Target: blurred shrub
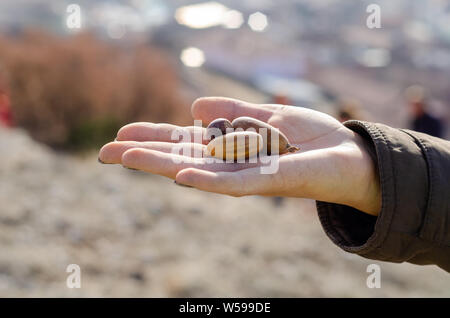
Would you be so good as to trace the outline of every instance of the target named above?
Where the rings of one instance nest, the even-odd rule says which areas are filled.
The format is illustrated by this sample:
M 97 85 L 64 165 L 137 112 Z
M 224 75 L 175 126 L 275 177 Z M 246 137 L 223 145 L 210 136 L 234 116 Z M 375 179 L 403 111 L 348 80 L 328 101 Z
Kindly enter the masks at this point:
M 0 63 L 6 78 L 7 88 L 10 94 L 14 119 L 16 124 L 28 130 L 34 138 L 57 148 L 73 148 L 77 149 L 89 146 L 97 146 L 112 139 L 120 126 L 133 121 L 174 122 L 180 124 L 187 124 L 189 120 L 188 105 L 177 96 L 178 86 L 178 79 L 174 68 L 163 52 L 151 47 L 136 46 L 123 48 L 103 42 L 88 34 L 84 34 L 73 37 L 61 38 L 42 33 L 30 32 L 15 38 L 0 38 Z

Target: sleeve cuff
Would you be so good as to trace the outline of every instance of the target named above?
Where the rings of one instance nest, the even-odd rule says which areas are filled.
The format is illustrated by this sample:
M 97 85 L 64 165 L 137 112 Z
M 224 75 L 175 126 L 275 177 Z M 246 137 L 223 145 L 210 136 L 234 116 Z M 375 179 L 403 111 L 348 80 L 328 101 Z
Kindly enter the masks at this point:
M 382 195 L 382 206 L 378 217 L 372 216 L 348 206 L 317 201 L 317 208 L 320 221 L 327 235 L 337 246 L 350 253 L 355 253 L 368 258 L 392 261 L 403 261 L 406 256 L 401 254 L 402 247 L 397 244 L 407 244 L 407 239 L 397 240 L 400 231 L 403 238 L 420 230 L 422 215 L 421 209 L 426 205 L 426 195 L 411 198 L 411 193 L 427 193 L 427 186 L 426 164 L 419 148 L 411 137 L 400 131 L 381 124 L 376 124 L 352 120 L 343 124 L 360 135 L 372 146 L 372 154 L 378 170 Z M 405 213 L 409 214 L 409 221 L 403 224 Z

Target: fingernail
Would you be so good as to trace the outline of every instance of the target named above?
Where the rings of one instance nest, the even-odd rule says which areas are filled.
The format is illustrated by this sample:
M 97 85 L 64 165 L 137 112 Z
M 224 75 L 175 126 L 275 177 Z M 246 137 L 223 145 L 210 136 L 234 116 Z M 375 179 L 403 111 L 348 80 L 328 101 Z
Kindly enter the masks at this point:
M 99 158 L 98 157 L 98 162 L 104 165 L 111 165 L 114 163 L 108 163 L 103 161 Z
M 187 185 L 179 183 L 178 184 L 176 180 L 174 180 L 174 183 L 179 186 L 189 188 L 194 188 L 191 186 Z
M 127 169 L 135 171 L 139 171 L 139 169 L 137 169 L 129 167 L 122 165 L 122 167 Z

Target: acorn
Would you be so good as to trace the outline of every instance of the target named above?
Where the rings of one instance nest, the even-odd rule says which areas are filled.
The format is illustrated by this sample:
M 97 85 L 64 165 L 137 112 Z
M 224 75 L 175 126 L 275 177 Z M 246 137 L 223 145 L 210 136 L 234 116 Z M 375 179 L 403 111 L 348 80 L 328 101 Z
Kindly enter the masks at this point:
M 206 133 L 207 135 L 207 140 L 212 140 L 220 136 L 219 131 L 221 135 L 225 135 L 227 132 L 227 127 L 229 131 L 230 131 L 233 127 L 231 123 L 228 119 L 222 118 L 217 118 L 208 124 Z
M 283 154 L 295 152 L 299 150 L 299 148 L 295 146 L 291 145 L 287 137 L 280 131 L 276 128 L 264 122 L 254 118 L 250 117 L 238 117 L 231 122 L 232 126 L 235 130 L 238 129 L 242 129 L 245 131 L 249 130 L 253 130 L 257 132 L 263 137 L 263 146 L 264 144 L 263 153 L 266 149 L 267 155 L 276 154 Z M 272 135 L 278 136 L 278 149 L 272 149 Z
M 263 140 L 262 136 L 255 132 L 247 131 L 249 132 L 233 132 L 220 136 L 209 142 L 206 148 L 206 154 L 213 157 L 224 160 L 230 160 L 234 161 L 247 159 L 256 157 L 263 147 Z

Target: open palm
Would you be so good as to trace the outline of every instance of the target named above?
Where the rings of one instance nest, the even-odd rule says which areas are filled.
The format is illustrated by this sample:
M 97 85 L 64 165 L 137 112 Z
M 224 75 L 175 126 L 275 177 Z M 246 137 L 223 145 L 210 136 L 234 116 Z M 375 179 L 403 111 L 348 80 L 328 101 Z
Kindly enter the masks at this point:
M 192 116 L 206 124 L 217 118 L 222 117 L 230 120 L 243 116 L 250 116 L 266 122 L 279 129 L 288 137 L 290 143 L 300 148 L 299 152 L 283 155 L 279 159 L 279 168 L 274 174 L 262 174 L 258 163 L 207 163 L 205 159 L 194 156 L 195 151 L 203 152 L 206 141 L 192 142 L 188 145 L 192 150 L 191 156 L 173 154 L 174 142 L 171 137 L 174 130 L 182 129 L 193 135 L 195 129 L 204 129 L 196 127 L 181 127 L 169 124 L 135 123 L 124 126 L 118 133 L 116 141 L 106 145 L 100 150 L 99 159 L 104 163 L 115 163 L 175 179 L 177 183 L 203 190 L 235 196 L 252 195 L 268 195 L 302 197 L 349 205 L 368 213 L 376 215 L 380 207 L 380 192 L 374 164 L 367 152 L 365 143 L 361 137 L 340 123 L 332 117 L 320 112 L 300 107 L 276 105 L 258 105 L 232 99 L 231 98 L 202 98 L 195 101 L 192 107 Z

